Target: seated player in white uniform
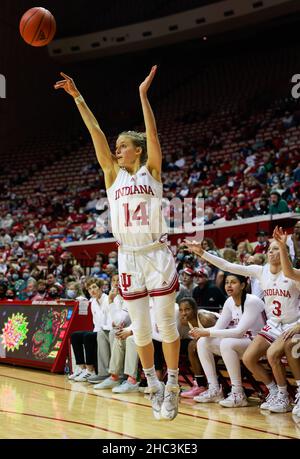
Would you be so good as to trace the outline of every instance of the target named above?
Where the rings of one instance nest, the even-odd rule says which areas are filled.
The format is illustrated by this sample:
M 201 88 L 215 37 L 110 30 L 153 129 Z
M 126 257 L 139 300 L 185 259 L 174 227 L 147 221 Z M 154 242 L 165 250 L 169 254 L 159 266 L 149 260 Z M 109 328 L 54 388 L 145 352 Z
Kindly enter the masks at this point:
M 295 401 L 295 405 L 292 412 L 295 416 L 300 417 L 300 319 L 297 323 L 283 334 L 285 354 L 287 358 L 289 366 L 295 379 L 297 385 L 297 389 Z M 287 249 L 287 234 L 283 232 L 282 228 L 276 227 L 272 236 L 275 238 L 279 245 L 282 267 L 283 272 L 285 276 L 295 281 L 300 282 L 300 270 L 293 268 Z
M 162 194 L 163 190 L 161 178 L 162 154 L 154 116 L 147 95 L 157 69 L 155 65 L 139 87 L 139 92 L 146 130 L 146 134 L 132 131 L 123 132 L 117 138 L 115 155 L 112 154 L 105 135 L 77 88 L 72 78 L 62 73 L 63 79 L 55 84 L 56 89 L 62 88 L 73 97 L 84 122 L 90 133 L 99 163 L 103 171 L 110 208 L 113 233 L 119 244 L 118 263 L 121 290 L 131 318 L 133 334 L 139 355 L 151 394 L 153 413 L 156 419 L 173 420 L 178 412 L 178 365 L 180 341 L 175 318 L 175 297 L 178 286 L 178 278 L 174 258 L 166 243 L 164 221 L 162 214 Z M 168 378 L 166 386 L 158 380 L 154 366 L 154 354 L 149 306 L 149 297 L 153 298 L 156 320 L 163 342 L 164 354 L 168 369 Z
M 267 387 L 269 391 L 267 399 L 260 407 L 274 412 L 286 412 L 292 409 L 288 393 L 285 370 L 280 358 L 284 355 L 284 342 L 283 333 L 296 325 L 299 318 L 299 296 L 300 282 L 285 277 L 282 271 L 278 241 L 273 241 L 270 245 L 268 251 L 268 263 L 262 266 L 258 265 L 251 265 L 247 266 L 230 263 L 203 250 L 200 244 L 195 241 L 186 241 L 186 245 L 195 253 L 220 269 L 236 274 L 257 278 L 264 293 L 265 308 L 267 323 L 258 334 L 244 353 L 243 361 L 246 366 L 254 375 L 257 380 L 263 382 Z M 274 377 L 274 380 L 260 361 L 261 357 L 266 355 L 271 366 Z
M 259 331 L 265 324 L 264 302 L 254 295 L 246 294 L 247 280 L 245 277 L 226 273 L 225 276 L 225 288 L 226 292 L 229 297 L 225 302 L 220 316 L 216 324 L 211 328 L 195 328 L 190 331 L 191 336 L 198 338 L 197 347 L 200 361 L 208 381 L 208 390 L 193 398 L 195 401 L 204 403 L 211 402 L 218 402 L 225 407 L 242 407 L 248 405 L 247 398 L 242 387 L 241 368 L 240 362 L 245 351 Z M 214 354 L 221 355 L 228 372 L 231 382 L 232 388 L 230 393 L 226 399 L 224 399 L 222 387 L 218 384 Z

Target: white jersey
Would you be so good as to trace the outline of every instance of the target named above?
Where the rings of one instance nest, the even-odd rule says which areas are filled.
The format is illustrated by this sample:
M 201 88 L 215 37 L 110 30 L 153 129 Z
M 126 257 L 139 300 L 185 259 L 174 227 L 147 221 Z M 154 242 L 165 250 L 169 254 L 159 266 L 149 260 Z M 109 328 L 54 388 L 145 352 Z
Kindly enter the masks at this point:
M 265 305 L 263 301 L 254 295 L 250 294 L 247 294 L 244 304 L 244 313 L 240 306 L 236 306 L 232 297 L 229 297 L 225 302 L 220 316 L 214 327 L 208 329 L 210 332 L 210 336 L 216 338 L 222 338 L 231 337 L 236 338 L 249 337 L 250 339 L 256 336 L 266 322 L 265 317 L 266 315 L 264 309 Z
M 296 322 L 300 316 L 300 303 L 299 299 L 300 289 L 300 283 L 285 277 L 282 271 L 276 274 L 271 274 L 269 263 L 263 266 L 257 265 L 251 265 L 247 266 L 230 263 L 205 251 L 203 258 L 221 269 L 232 273 L 257 278 L 264 293 L 265 309 L 267 318 L 280 323 L 285 324 Z
M 135 175 L 131 175 L 124 167 L 120 169 L 114 183 L 107 191 L 108 200 L 110 205 L 110 209 L 113 235 L 120 244 L 129 247 L 137 247 L 150 245 L 152 243 L 160 240 L 163 235 L 167 232 L 165 223 L 161 209 L 163 188 L 162 190 L 162 184 L 152 177 L 146 166 L 142 166 Z

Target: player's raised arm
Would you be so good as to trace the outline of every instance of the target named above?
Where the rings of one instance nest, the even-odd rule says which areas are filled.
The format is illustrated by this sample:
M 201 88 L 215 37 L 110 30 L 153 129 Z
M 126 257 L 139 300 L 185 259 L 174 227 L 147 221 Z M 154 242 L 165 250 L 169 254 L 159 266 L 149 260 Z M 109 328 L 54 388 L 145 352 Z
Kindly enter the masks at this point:
M 190 251 L 194 253 L 220 269 L 225 272 L 225 271 L 236 274 L 242 275 L 242 276 L 259 278 L 262 272 L 263 267 L 259 265 L 252 265 L 246 266 L 235 263 L 231 263 L 223 259 L 208 252 L 204 251 L 200 243 L 196 241 L 185 240 L 184 243 Z
M 300 270 L 293 268 L 288 252 L 286 243 L 287 241 L 287 232 L 284 233 L 281 227 L 276 226 L 273 232 L 273 237 L 277 242 L 279 247 L 280 253 L 280 257 L 282 268 L 283 274 L 287 277 L 292 279 L 300 283 Z
M 111 152 L 105 135 L 101 129 L 95 117 L 89 108 L 76 86 L 72 78 L 62 72 L 59 74 L 61 74 L 64 79 L 57 82 L 54 86 L 55 89 L 63 89 L 74 98 L 80 113 L 85 124 L 90 133 L 95 149 L 97 158 L 105 176 L 106 187 L 108 188 L 113 182 L 116 176 L 118 166 L 115 158 Z
M 160 144 L 158 136 L 155 118 L 150 104 L 148 98 L 147 92 L 153 80 L 157 70 L 157 66 L 153 66 L 149 74 L 139 87 L 139 90 L 145 125 L 146 131 L 147 151 L 148 157 L 146 165 L 151 174 L 156 180 L 161 181 L 161 174 L 162 156 Z

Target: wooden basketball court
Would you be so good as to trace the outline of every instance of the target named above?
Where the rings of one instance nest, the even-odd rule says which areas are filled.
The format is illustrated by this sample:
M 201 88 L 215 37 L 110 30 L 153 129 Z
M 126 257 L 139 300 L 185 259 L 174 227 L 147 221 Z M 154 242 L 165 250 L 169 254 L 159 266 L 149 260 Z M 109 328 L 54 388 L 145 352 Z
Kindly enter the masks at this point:
M 251 401 L 251 406 L 243 408 L 227 409 L 215 404 L 198 404 L 189 400 L 181 401 L 177 418 L 171 422 L 153 420 L 150 403 L 142 393 L 124 394 L 125 395 L 114 394 L 109 390 L 94 390 L 91 384 L 71 382 L 63 375 L 53 374 L 37 370 L 0 365 L 0 425 L 5 427 L 0 430 L 0 438 L 5 439 L 127 439 L 239 439 L 300 439 L 300 419 L 296 422 L 291 413 L 283 414 L 262 413 L 257 407 L 258 400 Z

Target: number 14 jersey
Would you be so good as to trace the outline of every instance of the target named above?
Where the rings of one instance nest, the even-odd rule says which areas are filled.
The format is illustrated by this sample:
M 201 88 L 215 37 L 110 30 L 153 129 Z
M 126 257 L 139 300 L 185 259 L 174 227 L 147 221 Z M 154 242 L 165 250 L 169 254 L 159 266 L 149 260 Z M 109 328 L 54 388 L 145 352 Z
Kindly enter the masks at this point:
M 161 237 L 167 233 L 167 229 L 165 221 L 162 215 L 161 204 L 162 206 L 162 183 L 153 178 L 146 166 L 142 166 L 134 175 L 129 174 L 125 168 L 121 168 L 114 183 L 107 191 L 108 201 L 109 201 L 113 235 L 120 244 L 129 247 L 135 247 L 146 246 L 161 239 Z

